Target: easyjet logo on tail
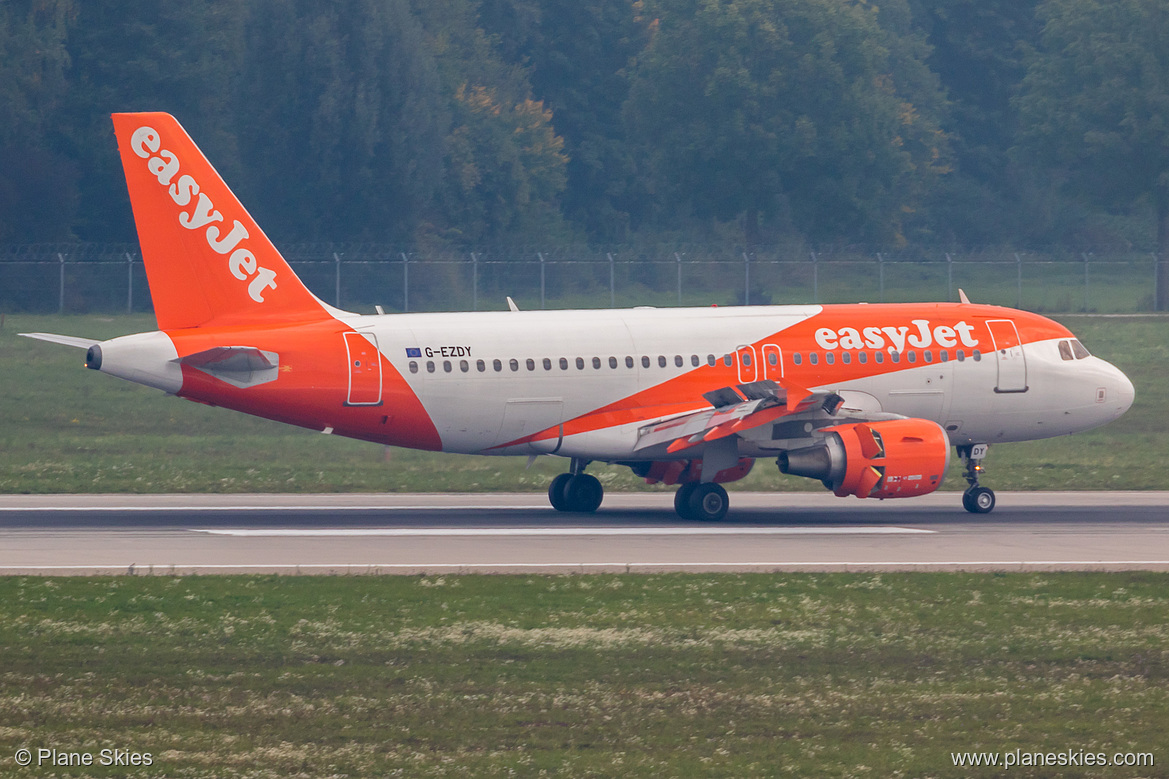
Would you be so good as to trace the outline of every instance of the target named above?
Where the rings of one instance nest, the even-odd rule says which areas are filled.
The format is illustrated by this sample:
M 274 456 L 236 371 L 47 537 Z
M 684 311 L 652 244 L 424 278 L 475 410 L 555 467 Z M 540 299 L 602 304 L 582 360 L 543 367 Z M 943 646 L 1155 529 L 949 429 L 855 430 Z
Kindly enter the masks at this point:
M 178 219 L 181 226 L 189 230 L 205 229 L 205 235 L 209 245 L 217 253 L 226 257 L 228 269 L 237 280 L 248 282 L 248 294 L 256 302 L 263 303 L 265 289 L 277 289 L 276 272 L 260 265 L 252 252 L 239 244 L 249 237 L 246 227 L 237 220 L 233 220 L 232 229 L 224 236 L 217 223 L 222 223 L 224 218 L 207 195 L 201 192 L 199 183 L 190 175 L 184 174 L 175 179 L 180 171 L 180 162 L 174 153 L 161 147 L 160 134 L 151 127 L 143 126 L 133 132 L 130 142 L 131 149 L 139 157 L 147 160 L 147 168 L 167 190 L 172 200 L 179 206 L 185 208 L 195 202 L 190 211 L 180 211 Z
M 814 336 L 818 345 L 824 350 L 845 349 L 884 349 L 888 343 L 888 349 L 902 352 L 908 346 L 914 348 L 930 348 L 934 343 L 943 348 L 953 348 L 959 344 L 971 348 L 978 346 L 979 340 L 973 337 L 974 327 L 963 320 L 951 325 L 941 325 L 933 326 L 929 320 L 916 319 L 911 321 L 912 328 L 905 326 L 867 327 L 861 328 L 845 327 L 835 330 L 825 327 L 817 329 Z

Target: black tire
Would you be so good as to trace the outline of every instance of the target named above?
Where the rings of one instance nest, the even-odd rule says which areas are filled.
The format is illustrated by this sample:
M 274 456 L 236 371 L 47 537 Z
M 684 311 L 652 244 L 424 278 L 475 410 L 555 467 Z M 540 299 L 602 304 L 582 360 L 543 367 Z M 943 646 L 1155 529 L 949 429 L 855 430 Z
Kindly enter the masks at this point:
M 689 503 L 690 497 L 693 493 L 694 489 L 698 486 L 698 482 L 686 482 L 679 486 L 675 494 L 674 503 L 675 511 L 681 519 L 691 520 L 695 518 L 690 514 Z
M 726 490 L 716 483 L 702 483 L 697 485 L 688 500 L 688 507 L 691 518 L 702 521 L 715 522 L 722 520 L 726 516 L 729 506 L 729 500 Z
M 988 488 L 982 487 L 974 487 L 966 491 L 963 495 L 963 505 L 966 510 L 972 513 L 983 514 L 989 513 L 994 509 L 996 501 L 993 491 Z
M 562 473 L 553 479 L 549 486 L 548 493 L 549 500 L 553 508 L 558 511 L 565 512 L 570 510 L 566 493 L 566 487 L 568 483 L 573 477 L 571 473 Z
M 603 486 L 594 476 L 587 474 L 579 474 L 570 478 L 565 487 L 564 492 L 568 511 L 579 513 L 593 513 L 599 508 L 603 500 Z

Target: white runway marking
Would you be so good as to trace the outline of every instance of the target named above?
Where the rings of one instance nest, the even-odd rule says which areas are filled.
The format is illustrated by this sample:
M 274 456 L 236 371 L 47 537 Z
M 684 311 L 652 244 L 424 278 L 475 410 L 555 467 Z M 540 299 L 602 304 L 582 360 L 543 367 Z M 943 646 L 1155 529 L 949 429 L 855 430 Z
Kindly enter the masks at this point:
M 937 531 L 892 526 L 784 527 L 557 527 L 445 528 L 251 528 L 229 529 L 191 529 L 191 532 L 241 537 L 492 537 L 517 536 L 621 536 L 754 535 L 885 535 L 932 534 Z

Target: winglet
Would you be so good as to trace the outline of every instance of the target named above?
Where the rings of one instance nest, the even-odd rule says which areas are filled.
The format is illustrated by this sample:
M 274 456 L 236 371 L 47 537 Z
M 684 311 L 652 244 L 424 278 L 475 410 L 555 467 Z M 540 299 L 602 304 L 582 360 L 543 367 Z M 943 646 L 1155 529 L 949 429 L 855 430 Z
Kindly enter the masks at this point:
M 118 113 L 112 117 L 159 328 L 163 330 L 215 325 L 251 324 L 269 321 L 306 321 L 329 317 L 332 312 L 306 288 L 179 123 L 167 113 Z

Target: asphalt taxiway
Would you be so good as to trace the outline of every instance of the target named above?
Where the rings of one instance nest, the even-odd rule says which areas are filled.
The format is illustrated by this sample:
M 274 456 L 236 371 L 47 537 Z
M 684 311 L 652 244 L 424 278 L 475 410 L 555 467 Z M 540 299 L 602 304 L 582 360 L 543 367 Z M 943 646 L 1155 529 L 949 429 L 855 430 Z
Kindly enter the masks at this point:
M 905 501 L 840 500 L 829 494 L 731 493 L 732 509 L 725 522 L 710 524 L 682 521 L 673 513 L 670 493 L 610 494 L 596 515 L 558 514 L 537 494 L 40 496 L 0 496 L 0 574 L 171 574 L 250 572 L 318 574 L 723 571 L 1027 570 L 1169 570 L 1169 492 L 1001 493 L 991 515 L 972 515 L 962 510 L 958 493 L 941 493 Z

